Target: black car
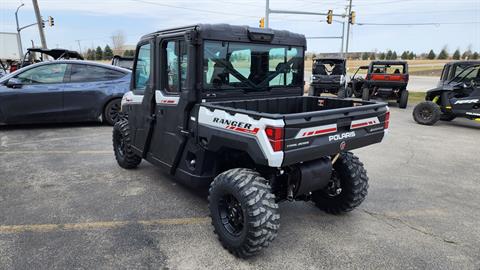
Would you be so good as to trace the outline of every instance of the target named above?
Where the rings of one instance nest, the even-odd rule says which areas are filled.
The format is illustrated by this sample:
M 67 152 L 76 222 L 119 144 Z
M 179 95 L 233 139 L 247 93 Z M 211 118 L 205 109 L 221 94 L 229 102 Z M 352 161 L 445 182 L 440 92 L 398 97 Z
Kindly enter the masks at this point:
M 323 93 L 329 93 L 338 95 L 340 97 L 345 97 L 346 64 L 346 59 L 342 58 L 318 58 L 313 60 L 311 80 L 310 84 L 309 93 L 310 96 L 319 96 Z M 350 97 L 352 93 L 346 93 L 346 97 Z
M 437 88 L 427 91 L 425 101 L 419 104 L 414 108 L 413 115 L 415 121 L 420 124 L 427 125 L 434 125 L 438 120 L 447 121 L 451 121 L 457 117 L 461 117 L 480 122 L 480 61 L 475 62 L 457 62 L 447 64 L 442 75 L 441 80 Z M 452 78 L 450 74 L 456 74 Z
M 0 124 L 12 124 L 58 122 L 97 121 L 102 121 L 112 124 L 118 120 L 122 95 L 128 91 L 131 75 L 129 70 L 108 65 L 91 62 L 75 60 L 56 60 L 58 61 L 43 62 L 31 65 L 0 78 Z

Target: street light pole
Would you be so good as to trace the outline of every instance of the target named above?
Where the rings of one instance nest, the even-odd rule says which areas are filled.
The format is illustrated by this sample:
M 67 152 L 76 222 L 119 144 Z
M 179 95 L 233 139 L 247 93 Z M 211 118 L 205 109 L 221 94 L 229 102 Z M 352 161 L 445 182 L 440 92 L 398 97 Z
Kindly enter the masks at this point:
M 23 52 L 21 36 L 20 32 L 21 30 L 19 26 L 18 13 L 19 9 L 23 6 L 24 6 L 24 3 L 23 3 L 19 6 L 18 6 L 15 12 L 16 23 L 18 36 L 17 36 L 19 47 L 19 57 L 21 58 L 23 56 Z
M 266 4 L 265 17 L 265 27 L 268 28 L 269 28 L 269 12 L 270 14 L 269 0 L 266 0 Z
M 42 19 L 37 0 L 32 0 L 33 6 L 35 13 L 39 30 L 39 32 L 41 43 L 43 49 L 47 49 L 47 45 L 43 29 L 42 24 L 43 26 Z
M 348 20 L 347 27 L 346 45 L 345 52 L 347 58 L 348 56 L 349 43 L 350 27 L 350 23 Z M 347 21 L 349 17 L 350 19 L 352 8 L 352 0 L 349 0 L 349 6 L 348 8 Z

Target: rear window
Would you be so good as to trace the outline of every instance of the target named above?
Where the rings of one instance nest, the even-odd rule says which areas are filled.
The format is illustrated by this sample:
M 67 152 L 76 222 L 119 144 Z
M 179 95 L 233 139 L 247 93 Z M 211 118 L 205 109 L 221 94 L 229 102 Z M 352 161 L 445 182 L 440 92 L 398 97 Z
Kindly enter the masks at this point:
M 404 74 L 405 72 L 405 66 L 401 64 L 393 64 L 389 65 L 381 64 L 374 64 L 371 68 L 370 73 L 377 74 Z
M 316 75 L 342 75 L 345 73 L 344 62 L 341 60 L 330 60 L 324 59 L 326 60 L 321 59 L 323 60 L 315 60 L 315 61 L 313 65 L 313 74 Z
M 125 74 L 119 71 L 101 67 L 91 65 L 73 64 L 71 69 L 70 80 L 72 82 L 87 82 L 102 81 L 115 80 L 120 78 L 124 76 Z

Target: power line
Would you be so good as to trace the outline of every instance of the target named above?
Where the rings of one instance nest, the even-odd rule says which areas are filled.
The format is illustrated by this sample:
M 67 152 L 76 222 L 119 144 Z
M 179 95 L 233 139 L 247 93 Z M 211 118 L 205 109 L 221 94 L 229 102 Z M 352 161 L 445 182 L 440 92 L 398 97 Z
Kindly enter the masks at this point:
M 480 21 L 476 21 L 478 22 L 435 22 L 415 23 L 357 23 L 357 25 L 362 26 L 431 26 L 450 25 L 456 25 L 475 24 L 479 24 L 480 22 Z

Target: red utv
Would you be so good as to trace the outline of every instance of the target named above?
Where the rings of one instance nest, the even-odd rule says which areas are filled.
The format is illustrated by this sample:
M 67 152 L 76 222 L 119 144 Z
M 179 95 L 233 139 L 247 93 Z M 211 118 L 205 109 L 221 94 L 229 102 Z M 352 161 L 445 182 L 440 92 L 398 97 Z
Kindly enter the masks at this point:
M 408 71 L 408 65 L 406 61 L 398 61 L 372 61 L 369 66 L 367 75 L 362 86 L 362 100 L 369 100 L 376 97 L 391 100 L 396 100 L 400 108 L 406 108 L 408 101 L 408 92 L 407 87 L 409 78 Z

